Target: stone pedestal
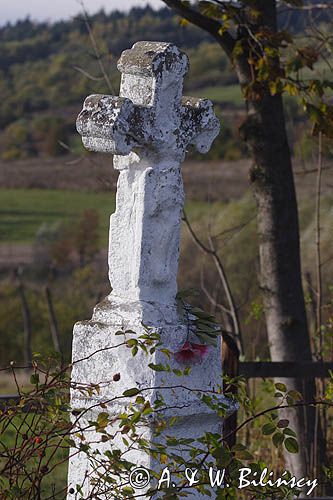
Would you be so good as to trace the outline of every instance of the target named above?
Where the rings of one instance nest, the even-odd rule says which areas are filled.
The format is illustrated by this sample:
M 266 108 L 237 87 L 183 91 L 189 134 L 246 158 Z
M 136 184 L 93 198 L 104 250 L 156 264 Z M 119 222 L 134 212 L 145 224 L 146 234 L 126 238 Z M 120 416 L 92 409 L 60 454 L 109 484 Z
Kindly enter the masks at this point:
M 89 420 L 96 421 L 98 414 L 102 411 L 107 411 L 111 416 L 128 411 L 133 398 L 121 398 L 122 394 L 130 388 L 146 389 L 141 394 L 152 403 L 162 395 L 164 402 L 160 417 L 167 420 L 177 416 L 177 422 L 164 432 L 179 438 L 203 436 L 205 432 L 221 433 L 222 421 L 200 399 L 200 393 L 215 390 L 221 382 L 222 367 L 220 349 L 211 347 L 201 364 L 192 366 L 189 376 L 177 376 L 173 373 L 159 372 L 149 369 L 148 364 L 169 364 L 171 369 L 183 369 L 174 358 L 169 359 L 158 348 L 154 354 L 148 356 L 141 350 L 133 357 L 129 348 L 124 345 L 117 347 L 124 339 L 135 338 L 146 331 L 142 324 L 153 327 L 160 335 L 163 346 L 172 353 L 180 351 L 187 337 L 187 325 L 184 317 L 176 304 L 171 306 L 155 303 L 140 301 L 129 303 L 112 294 L 96 307 L 91 320 L 77 323 L 74 328 L 73 349 L 73 366 L 72 378 L 75 388 L 72 392 L 71 403 L 73 409 L 88 409 L 87 414 L 78 420 L 78 427 L 84 428 Z M 84 452 L 73 457 L 70 462 L 69 479 L 69 487 L 81 484 L 86 495 L 95 490 L 96 475 L 92 471 L 96 467 L 96 463 L 90 465 Z M 97 442 L 93 445 L 102 455 L 106 450 L 114 448 L 126 449 L 119 436 L 113 442 L 101 443 L 101 435 L 92 430 L 84 431 L 87 442 Z M 137 450 L 128 452 L 126 459 L 137 465 L 151 469 L 160 470 L 165 466 L 155 463 L 144 451 Z M 143 436 L 153 442 L 164 437 L 154 438 L 155 417 L 152 416 L 141 430 Z M 89 398 L 78 391 L 78 386 L 99 385 L 99 393 Z M 114 335 L 121 330 L 132 330 L 137 334 Z M 194 489 L 191 498 L 202 498 Z M 99 496 L 105 485 L 99 484 L 98 488 Z M 108 492 L 104 498 L 112 498 L 112 492 Z M 118 422 L 113 429 L 119 431 Z M 104 410 L 99 403 L 105 404 Z M 156 480 L 151 484 L 156 487 Z

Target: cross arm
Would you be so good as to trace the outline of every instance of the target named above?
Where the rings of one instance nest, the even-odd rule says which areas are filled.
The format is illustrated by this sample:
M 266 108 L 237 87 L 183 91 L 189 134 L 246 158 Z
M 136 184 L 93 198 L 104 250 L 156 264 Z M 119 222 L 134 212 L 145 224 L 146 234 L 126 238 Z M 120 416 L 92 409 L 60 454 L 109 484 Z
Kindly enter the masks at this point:
M 182 101 L 182 125 L 184 132 L 183 137 L 185 143 L 193 145 L 201 153 L 207 153 L 209 150 L 214 140 L 220 132 L 220 121 L 216 116 L 214 111 L 212 102 L 207 99 L 183 96 Z
M 126 155 L 130 153 L 136 142 L 134 137 L 130 133 L 131 124 L 135 113 L 134 106 L 131 100 L 123 97 L 119 97 L 96 94 L 87 97 L 84 103 L 83 108 L 77 119 L 76 123 L 78 132 L 81 134 L 84 146 L 89 150 L 100 152 L 104 152 L 121 155 Z

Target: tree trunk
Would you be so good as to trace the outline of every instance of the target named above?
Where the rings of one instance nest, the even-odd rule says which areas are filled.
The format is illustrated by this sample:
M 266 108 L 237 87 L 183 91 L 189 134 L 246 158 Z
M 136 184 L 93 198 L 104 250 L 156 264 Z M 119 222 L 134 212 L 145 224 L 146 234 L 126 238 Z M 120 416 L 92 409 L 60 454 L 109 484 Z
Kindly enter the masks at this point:
M 260 275 L 259 282 L 263 297 L 269 346 L 272 361 L 281 361 L 312 360 L 311 346 L 308 330 L 302 282 L 297 202 L 292 169 L 291 154 L 288 143 L 282 97 L 281 95 L 271 96 L 266 83 L 261 99 L 249 101 L 247 118 L 239 131 L 251 150 L 253 162 L 250 172 L 250 179 L 257 205 L 257 220 L 259 243 Z M 318 448 L 314 442 L 315 409 L 309 407 L 297 410 L 290 409 L 284 411 L 281 417 L 289 420 L 290 426 L 297 434 L 299 442 L 299 453 L 295 455 L 285 454 L 286 464 L 296 477 L 306 477 Z M 267 27 L 273 32 L 277 32 L 277 13 L 275 0 L 256 0 L 256 6 L 261 14 L 260 25 Z M 306 402 L 314 401 L 316 395 L 315 380 L 307 380 L 306 384 L 301 379 L 283 379 L 289 390 L 293 389 L 301 392 Z M 253 78 L 248 62 L 247 54 L 243 54 L 235 63 L 241 87 L 249 85 Z M 281 63 L 276 59 L 277 71 Z
M 234 340 L 227 332 L 223 332 L 222 339 L 222 359 L 223 373 L 231 378 L 234 378 L 238 376 L 239 360 L 239 350 Z M 223 434 L 225 437 L 225 441 L 231 449 L 236 443 L 237 435 L 236 437 L 237 419 L 237 412 L 235 411 L 225 419 L 223 427 Z M 231 394 L 237 395 L 237 386 L 233 385 L 230 390 Z
M 260 103 L 253 103 L 246 120 L 241 129 L 241 133 L 251 149 L 254 162 L 250 172 L 250 178 L 257 204 L 260 266 L 260 285 L 263 296 L 270 353 L 272 361 L 291 361 L 312 359 L 307 323 L 301 275 L 299 232 L 297 205 L 290 152 L 285 129 L 282 96 L 272 96 L 267 92 Z M 300 451 L 296 456 L 286 454 L 288 466 L 297 477 L 304 477 L 309 468 L 314 449 L 314 426 L 315 412 L 312 407 L 305 410 L 287 410 L 284 415 L 290 422 L 290 426 L 298 435 Z M 313 380 L 304 385 L 301 380 L 285 379 L 288 389 L 295 389 L 303 394 L 305 401 L 312 401 L 315 397 L 315 384 Z

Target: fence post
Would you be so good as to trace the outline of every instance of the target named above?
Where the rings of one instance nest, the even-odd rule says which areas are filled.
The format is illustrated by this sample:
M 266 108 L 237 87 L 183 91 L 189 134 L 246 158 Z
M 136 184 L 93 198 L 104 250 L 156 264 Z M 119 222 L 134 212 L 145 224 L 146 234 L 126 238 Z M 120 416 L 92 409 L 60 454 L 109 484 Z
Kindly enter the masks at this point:
M 238 376 L 239 362 L 239 350 L 234 340 L 231 335 L 227 332 L 223 332 L 222 337 L 222 357 L 223 373 L 229 377 L 234 378 Z M 227 437 L 226 442 L 230 448 L 236 443 L 236 435 L 235 431 L 237 427 L 237 413 L 235 410 L 230 416 L 226 418 L 223 428 L 223 435 Z M 230 390 L 231 393 L 235 395 L 237 394 L 237 387 L 233 385 Z

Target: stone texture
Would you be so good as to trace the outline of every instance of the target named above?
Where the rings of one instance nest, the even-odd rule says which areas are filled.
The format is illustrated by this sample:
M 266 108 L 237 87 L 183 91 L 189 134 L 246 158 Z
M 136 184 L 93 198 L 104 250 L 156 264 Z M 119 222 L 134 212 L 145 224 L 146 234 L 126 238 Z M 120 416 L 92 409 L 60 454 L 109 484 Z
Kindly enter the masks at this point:
M 220 433 L 221 423 L 193 392 L 186 389 L 170 389 L 162 388 L 182 385 L 204 391 L 212 389 L 221 382 L 221 354 L 219 348 L 211 348 L 203 363 L 193 367 L 190 377 L 180 378 L 171 373 L 156 372 L 147 367 L 148 363 L 166 363 L 165 355 L 157 351 L 148 358 L 139 352 L 134 359 L 127 347 L 112 349 L 122 339 L 114 333 L 121 329 L 130 329 L 138 333 L 144 332 L 142 324 L 149 325 L 159 332 L 166 348 L 175 353 L 181 348 L 187 337 L 187 324 L 176 303 L 180 224 L 184 198 L 183 186 L 180 166 L 190 145 L 202 152 L 208 151 L 220 128 L 210 100 L 182 97 L 183 79 L 188 69 L 188 58 L 178 48 L 168 43 L 138 42 L 129 50 L 124 51 L 118 63 L 118 69 L 122 72 L 120 97 L 94 95 L 87 98 L 76 123 L 85 147 L 93 151 L 112 153 L 114 168 L 120 171 L 117 188 L 116 211 L 110 218 L 109 273 L 112 292 L 102 303 L 96 306 L 92 320 L 75 324 L 73 342 L 73 380 L 76 384 L 95 383 L 101 386 L 100 394 L 89 400 L 77 390 L 72 390 L 72 407 L 88 408 L 104 401 L 111 416 L 128 407 L 129 401 L 108 402 L 131 387 L 152 388 L 144 394 L 154 401 L 160 390 L 171 409 L 164 412 L 164 416 L 177 415 L 180 421 L 172 432 L 179 437 L 191 435 L 195 437 L 208 430 Z M 77 455 L 70 460 L 69 484 L 84 483 L 84 490 L 87 496 L 93 487 L 84 477 L 89 466 L 83 455 Z M 129 453 L 134 463 L 157 468 L 141 451 Z M 153 422 L 142 431 L 149 437 L 153 431 Z M 120 381 L 111 382 L 114 373 L 120 373 Z M 111 445 L 98 443 L 98 448 L 101 452 Z M 106 493 L 99 498 L 113 498 L 111 493 Z M 100 408 L 96 407 L 89 415 L 98 414 Z M 179 368 L 176 361 L 171 360 L 172 367 Z M 88 439 L 93 441 L 97 437 L 90 433 Z M 202 498 L 194 491 L 191 497 Z

